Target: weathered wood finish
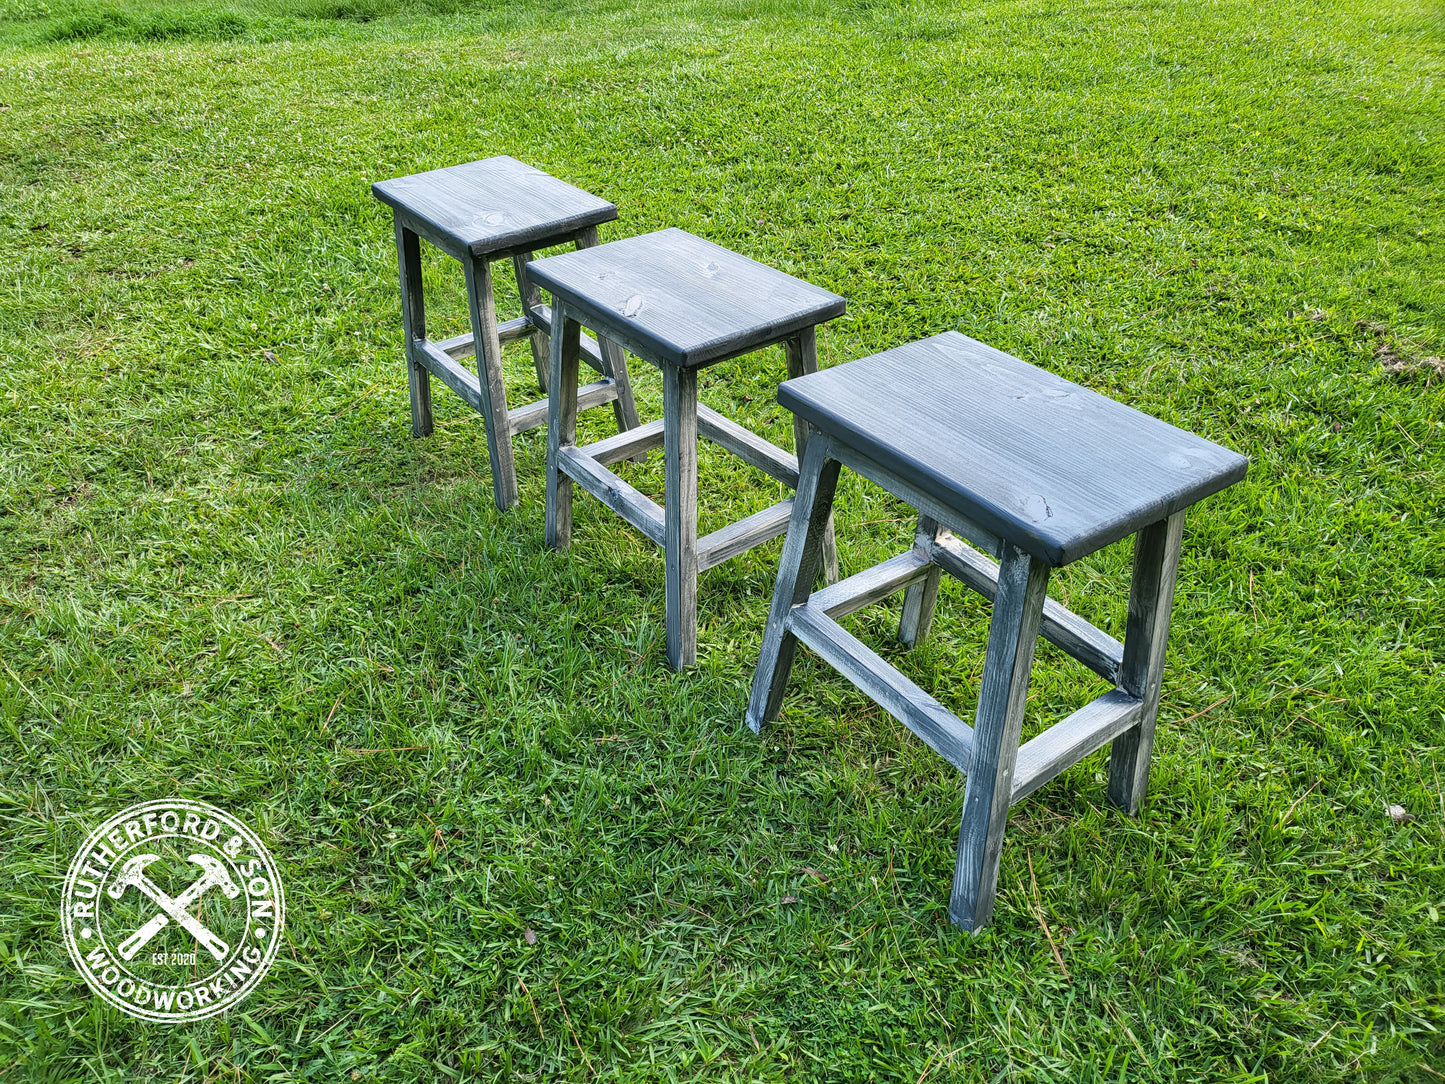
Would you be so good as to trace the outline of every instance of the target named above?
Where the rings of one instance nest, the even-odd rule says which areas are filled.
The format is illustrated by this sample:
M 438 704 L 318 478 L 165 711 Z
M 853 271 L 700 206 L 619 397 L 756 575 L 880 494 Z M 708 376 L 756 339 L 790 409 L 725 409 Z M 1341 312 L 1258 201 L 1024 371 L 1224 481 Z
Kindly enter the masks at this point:
M 417 357 L 416 342 L 426 340 L 425 310 L 422 284 L 419 240 L 416 234 L 397 222 L 394 227 L 398 257 L 403 325 L 413 437 L 425 437 L 433 431 L 433 416 L 430 384 L 423 364 Z
M 647 452 L 661 446 L 664 441 L 664 424 L 661 418 L 582 447 L 579 451 L 602 465 L 609 465 Z
M 444 383 L 468 405 L 483 414 L 486 408 L 485 402 L 477 375 L 466 369 L 441 351 L 438 344 L 420 340 L 415 346 L 416 356 L 425 368 Z M 548 405 L 545 400 L 508 410 L 508 424 L 513 435 L 547 424 Z M 616 388 L 612 381 L 605 378 L 578 388 L 579 411 L 610 402 L 616 395 Z
M 478 341 L 478 375 L 495 499 L 498 509 L 505 512 L 517 503 L 518 495 L 505 390 L 502 375 L 501 349 L 498 337 L 490 261 L 484 257 L 468 257 L 463 261 L 473 331 Z
M 1090 702 L 1023 745 L 1019 750 L 1014 773 L 1011 802 L 1015 804 L 1135 724 L 1143 708 L 1143 703 L 1118 688 Z
M 694 367 L 711 364 L 783 341 L 845 312 L 842 297 L 678 229 L 667 229 L 532 262 L 528 272 L 536 283 L 575 304 L 581 322 L 661 366 Z
M 762 723 L 776 718 L 791 669 L 796 641 L 788 620 L 793 607 L 807 602 L 821 561 L 823 533 L 829 523 L 841 464 L 828 454 L 830 441 L 817 433 L 803 455 L 789 526 L 752 686 L 746 720 L 753 731 L 760 731 Z
M 788 617 L 788 630 L 949 762 L 961 771 L 969 771 L 974 741 L 974 732 L 943 705 L 810 603 L 793 606 Z
M 787 530 L 794 499 L 789 498 L 717 530 L 699 539 L 697 543 L 699 571 L 705 571 L 750 550 L 756 546 L 782 534 Z
M 1226 484 L 1241 468 L 1229 452 L 1149 419 L 1121 419 L 1119 406 L 1089 409 L 1065 436 L 1035 431 L 1073 391 L 1061 390 L 1055 378 L 1018 380 L 1021 400 L 1037 394 L 1051 402 L 1022 409 L 995 402 L 997 416 L 984 418 L 990 381 L 1017 372 L 1020 363 L 958 336 L 941 336 L 925 351 L 891 350 L 889 367 L 868 359 L 784 384 L 779 397 L 785 405 L 808 403 L 798 441 L 807 445 L 746 716 L 752 730 L 777 716 L 797 641 L 802 641 L 967 775 L 949 916 L 965 930 L 980 930 L 993 912 L 1008 809 L 1084 757 L 1111 743 L 1110 797 L 1132 813 L 1145 795 L 1182 534 L 1184 507 L 1138 527 L 1126 636 L 1123 644 L 1046 596 L 1051 564 L 1082 539 L 1105 545 L 1119 528 L 1114 518 L 1197 498 Z M 898 636 L 910 646 L 926 638 L 942 572 L 948 573 L 994 602 L 974 728 L 966 725 L 836 623 L 836 619 L 906 589 Z M 817 592 L 812 591 L 841 464 L 850 467 L 920 510 L 911 550 Z M 1040 634 L 1117 686 L 1021 746 L 1021 731 L 1035 647 Z M 1081 456 L 1106 443 L 1141 435 L 1146 449 L 1167 439 L 1188 450 L 1189 464 L 1143 465 L 1131 478 L 1145 489 L 1140 501 L 1101 501 L 1097 521 L 1090 521 L 1073 487 Z M 1026 507 L 1001 516 L 995 498 L 1012 484 L 983 455 L 972 469 L 957 449 L 972 449 L 975 429 L 991 433 L 1009 450 L 1051 445 L 1057 462 L 1038 455 L 1021 470 L 1030 487 L 1068 513 L 1061 534 L 1046 546 Z M 1217 472 L 1185 494 L 1166 489 L 1170 471 L 1204 463 Z M 968 391 L 953 397 L 929 375 L 958 360 L 959 341 L 968 365 L 954 365 L 950 377 Z M 940 400 L 953 403 L 951 416 L 927 417 Z M 872 397 L 885 410 L 871 422 L 864 404 Z M 964 543 L 954 531 L 999 557 L 998 561 Z M 936 463 L 918 460 L 928 448 L 939 449 Z M 1119 495 L 1100 482 L 1090 492 Z
M 507 328 L 512 324 L 519 324 L 518 335 L 527 334 L 539 390 L 545 395 L 548 390 L 550 355 L 547 331 L 533 320 L 532 314 L 541 304 L 541 294 L 539 288 L 526 277 L 526 266 L 534 257 L 534 253 L 529 250 L 512 256 L 515 278 L 524 315 L 502 327 Z
M 784 341 L 783 345 L 789 380 L 817 372 L 818 368 L 815 327 L 809 326 L 800 331 L 797 335 Z M 836 548 L 834 527 L 830 519 L 824 530 L 822 546 L 822 574 L 826 584 L 835 584 L 839 578 L 839 568 Z M 795 414 L 793 420 L 795 453 L 801 460 L 808 439 L 809 427 L 805 420 Z
M 1242 478 L 1248 463 L 1244 457 L 953 331 L 780 384 L 778 403 L 844 439 L 847 444 L 998 537 L 1004 537 L 1055 566 L 1068 563 L 1182 509 Z
M 712 441 L 733 455 L 785 485 L 796 489 L 798 477 L 798 459 L 741 426 L 699 401 L 698 408 L 698 428 L 700 435 Z
M 679 230 L 666 230 L 594 247 L 585 239 L 574 252 L 527 263 L 528 280 L 551 292 L 554 304 L 597 333 L 605 373 L 614 374 L 620 388 L 626 375 L 619 345 L 662 369 L 665 404 L 660 436 L 664 449 L 665 500 L 662 510 L 668 663 L 677 670 L 694 664 L 697 656 L 697 575 L 786 531 L 793 503 L 786 500 L 697 538 L 697 442 L 700 435 L 788 486 L 799 485 L 798 459 L 697 401 L 697 369 L 770 345 L 783 344 L 792 376 L 817 370 L 814 324 L 844 311 L 842 298 Z M 608 471 L 605 465 L 644 454 L 658 443 L 656 423 L 549 458 L 549 473 L 564 472 L 652 538 L 657 505 Z M 826 553 L 830 581 L 836 579 L 836 560 L 829 526 Z
M 941 580 L 941 570 L 934 564 L 921 580 L 909 586 L 906 592 L 899 625 L 898 640 L 910 649 L 925 641 L 931 626 Z M 937 521 L 925 513 L 920 513 L 916 526 L 913 552 L 930 559 L 941 528 Z
M 500 157 L 377 183 L 372 192 L 393 209 L 403 310 L 403 323 L 414 436 L 425 436 L 433 430 L 429 371 L 483 415 L 496 505 L 505 512 L 518 500 L 512 437 L 544 423 L 547 413 L 545 400 L 508 410 L 502 374 L 501 346 L 528 337 L 539 384 L 546 391 L 549 358 L 543 355 L 551 318 L 526 270 L 536 248 L 572 242 L 578 249 L 597 246 L 596 224 L 616 218 L 615 206 L 508 157 Z M 463 263 L 472 331 L 433 344 L 426 337 L 419 245 L 421 236 Z M 625 359 L 613 343 L 583 341 L 582 357 L 605 378 L 581 390 L 580 409 L 612 402 L 620 429 L 635 427 L 638 420 Z M 491 262 L 511 258 L 523 309 L 522 318 L 497 323 Z M 471 355 L 478 359 L 475 377 L 456 362 Z
M 572 477 L 560 469 L 561 450 L 575 446 L 578 409 L 577 393 L 579 364 L 580 324 L 569 318 L 564 305 L 554 303 L 550 338 L 547 473 L 545 538 L 548 546 L 564 551 L 570 543 L 572 520 Z
M 666 532 L 663 509 L 648 497 L 586 455 L 582 449 L 563 446 L 558 452 L 558 469 L 581 485 L 593 496 L 618 514 L 656 545 L 666 546 Z
M 638 427 L 639 423 L 630 382 L 630 377 L 622 348 L 599 333 L 597 340 L 598 352 L 602 373 L 617 382 L 619 395 L 613 402 L 615 419 L 620 432 Z M 579 235 L 575 246 L 578 251 L 599 247 L 599 239 L 596 226 L 588 226 Z
M 696 583 L 699 570 L 697 540 L 697 370 L 664 365 L 664 429 L 666 632 L 669 666 L 678 671 L 696 663 Z
M 1003 554 L 988 641 L 973 734 L 973 756 L 968 769 L 950 910 L 951 921 L 968 931 L 979 931 L 991 917 L 997 886 L 998 872 L 1031 670 L 1049 574 L 1049 564 L 1008 543 Z
M 1042 620 L 1042 636 L 1108 681 L 1115 682 L 1123 652 L 1120 642 L 1050 598 L 1045 604 Z M 999 572 L 998 564 L 955 538 L 945 534 L 937 538 L 929 551 L 932 560 L 946 572 L 990 600 L 994 600 Z
M 374 183 L 372 193 L 396 213 L 411 220 L 413 230 L 461 262 L 468 256 L 500 258 L 550 246 L 617 217 L 615 205 L 506 155 Z
M 1165 521 L 1153 523 L 1137 534 L 1123 657 L 1118 682 L 1122 689 L 1142 702 L 1139 721 L 1112 742 L 1109 770 L 1109 795 L 1112 801 L 1131 814 L 1136 813 L 1146 792 L 1181 545 L 1185 511 L 1177 511 Z
M 817 591 L 811 596 L 810 604 L 835 619 L 845 616 L 920 582 L 933 569 L 927 557 L 915 550 L 911 550 Z

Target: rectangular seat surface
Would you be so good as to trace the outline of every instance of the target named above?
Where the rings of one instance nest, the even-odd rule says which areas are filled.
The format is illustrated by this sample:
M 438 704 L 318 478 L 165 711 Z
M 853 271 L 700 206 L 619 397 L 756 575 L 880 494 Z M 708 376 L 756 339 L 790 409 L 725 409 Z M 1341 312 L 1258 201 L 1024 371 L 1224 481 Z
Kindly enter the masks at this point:
M 1239 454 L 953 331 L 781 383 L 778 402 L 960 514 L 1056 567 L 1075 560 L 1232 484 L 1244 475 L 1249 461 Z
M 542 259 L 528 265 L 528 277 L 582 315 L 582 321 L 595 330 L 615 332 L 618 340 L 642 350 L 654 362 L 692 368 L 756 349 L 844 313 L 844 298 L 679 229 L 672 228 Z
M 477 256 L 523 250 L 546 243 L 554 243 L 584 228 L 616 219 L 616 205 L 506 155 L 378 182 L 371 187 L 376 198 L 430 226 L 434 233 Z

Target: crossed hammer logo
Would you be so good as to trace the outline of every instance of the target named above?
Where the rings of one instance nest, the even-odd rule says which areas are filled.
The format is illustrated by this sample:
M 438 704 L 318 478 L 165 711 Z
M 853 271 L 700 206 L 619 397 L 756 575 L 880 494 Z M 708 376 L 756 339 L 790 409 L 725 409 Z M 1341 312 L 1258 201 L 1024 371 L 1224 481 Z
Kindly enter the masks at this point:
M 174 899 L 156 886 L 146 874 L 146 868 L 161 857 L 151 853 L 140 853 L 127 860 L 113 884 L 106 889 L 111 898 L 120 899 L 131 885 L 162 909 L 120 944 L 117 949 L 121 957 L 129 961 L 172 921 L 188 931 L 220 962 L 230 953 L 230 946 L 187 911 L 212 888 L 219 888 L 227 898 L 236 898 L 242 890 L 234 882 L 222 861 L 210 855 L 190 854 L 189 860 L 202 868 L 202 875 Z

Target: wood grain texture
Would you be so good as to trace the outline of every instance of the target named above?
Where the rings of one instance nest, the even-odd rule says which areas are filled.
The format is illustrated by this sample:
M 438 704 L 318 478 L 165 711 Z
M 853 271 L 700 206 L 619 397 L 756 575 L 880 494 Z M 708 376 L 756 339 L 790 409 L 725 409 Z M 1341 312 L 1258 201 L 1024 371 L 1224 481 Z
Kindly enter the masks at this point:
M 949 909 L 952 921 L 967 931 L 977 931 L 987 924 L 992 912 L 1029 681 L 1049 574 L 1049 564 L 1014 545 L 1005 546 L 990 627 L 973 734 L 973 757 L 969 764 L 958 845 L 956 868 Z
M 925 641 L 931 626 L 941 580 L 941 570 L 933 564 L 922 579 L 908 587 L 900 616 L 898 639 L 905 647 L 913 648 Z M 925 513 L 920 513 L 917 521 L 913 552 L 930 558 L 941 528 L 937 521 Z
M 1063 565 L 1186 507 L 1242 478 L 1249 463 L 1244 457 L 953 331 L 780 384 L 778 402 L 895 473 L 944 505 L 1053 565 Z
M 798 480 L 797 458 L 741 426 L 704 404 L 698 403 L 698 427 L 700 435 L 710 440 L 750 465 L 795 490 Z
M 1024 744 L 1019 750 L 1015 766 L 1010 803 L 1015 804 L 1135 724 L 1143 707 L 1142 702 L 1121 690 L 1115 689 L 1092 701 Z
M 1079 662 L 1110 682 L 1115 682 L 1124 647 L 1119 641 L 1052 599 L 1047 599 L 1044 606 L 1041 624 L 1042 635 Z M 933 561 L 952 576 L 990 600 L 995 597 L 999 572 L 999 564 L 946 533 L 936 539 L 929 552 Z
M 649 498 L 590 457 L 580 448 L 562 446 L 558 452 L 559 469 L 578 483 L 594 497 L 619 515 L 656 545 L 665 546 L 666 541 L 664 510 Z
M 776 719 L 790 673 L 797 640 L 787 625 L 792 608 L 809 600 L 820 561 L 824 526 L 831 521 L 831 513 L 841 464 L 829 455 L 829 441 L 823 435 L 811 442 L 800 464 L 798 481 L 793 507 L 751 690 L 745 721 L 757 733 L 764 722 Z
M 1179 510 L 1166 521 L 1154 523 L 1137 533 L 1123 656 L 1117 681 L 1121 689 L 1143 701 L 1138 723 L 1115 739 L 1112 747 L 1109 768 L 1109 796 L 1112 801 L 1131 814 L 1136 813 L 1146 792 L 1182 538 L 1185 512 Z
M 426 340 L 426 326 L 419 242 L 417 235 L 397 222 L 394 230 L 398 257 L 405 358 L 407 366 L 413 437 L 425 437 L 434 430 L 430 382 L 424 363 L 418 358 L 415 343 Z
M 547 424 L 549 408 L 548 400 L 540 400 L 507 411 L 513 436 Z M 618 393 L 615 383 L 606 377 L 588 384 L 580 386 L 577 391 L 577 402 L 579 412 L 615 401 Z
M 668 663 L 676 671 L 696 664 L 697 634 L 697 582 L 699 563 L 697 544 L 697 370 L 670 366 L 663 366 L 664 403 L 665 561 L 666 634 Z
M 697 543 L 699 572 L 705 571 L 746 552 L 754 547 L 787 531 L 794 498 L 789 498 L 725 526 L 699 539 Z
M 512 444 L 512 433 L 506 400 L 490 263 L 486 257 L 467 257 L 463 262 L 472 326 L 478 347 L 476 354 L 482 414 L 484 421 L 496 505 L 500 511 L 508 511 L 517 503 L 518 493 Z
M 546 395 L 548 386 L 550 355 L 547 331 L 533 319 L 532 314 L 541 304 L 541 290 L 526 277 L 526 266 L 535 257 L 532 250 L 516 253 L 512 258 L 515 278 L 524 315 L 516 320 L 503 325 L 503 342 L 508 341 L 505 337 L 505 331 L 511 324 L 525 324 L 539 390 Z
M 547 545 L 558 550 L 566 550 L 570 543 L 572 520 L 572 479 L 560 469 L 561 449 L 575 447 L 578 407 L 577 394 L 580 347 L 580 324 L 568 318 L 564 305 L 555 305 L 550 337 L 547 471 L 545 537 Z
M 607 465 L 631 458 L 661 446 L 664 441 L 663 422 L 661 418 L 630 430 L 621 432 L 583 447 L 579 451 L 603 465 Z
M 532 262 L 527 271 L 532 280 L 575 308 L 583 322 L 656 364 L 686 367 L 706 365 L 780 341 L 845 312 L 844 298 L 678 229 L 668 229 Z
M 835 619 L 848 615 L 921 581 L 933 568 L 927 556 L 916 550 L 911 550 L 897 556 L 813 593 L 809 601 L 828 616 Z
M 953 508 L 936 499 L 928 492 L 897 473 L 865 455 L 859 450 L 836 441 L 831 446 L 834 454 L 844 465 L 883 488 L 921 513 L 927 515 L 955 534 L 960 535 L 982 551 L 996 555 L 1002 552 L 1004 541 Z
M 818 372 L 818 366 L 815 328 L 810 326 L 800 330 L 798 334 L 784 341 L 783 345 L 789 379 Z M 833 524 L 830 520 L 825 527 L 822 543 L 822 576 L 826 584 L 835 584 L 839 578 L 839 569 Z M 795 451 L 799 459 L 803 455 L 811 428 L 805 420 L 795 414 L 793 420 Z
M 619 431 L 634 429 L 639 425 L 639 417 L 636 409 L 625 352 L 620 345 L 599 334 L 597 340 L 598 353 L 602 372 L 617 383 L 618 394 L 613 403 L 615 420 Z M 596 248 L 600 242 L 596 226 L 588 226 L 581 231 L 576 242 L 576 250 Z M 642 460 L 646 455 L 639 455 L 637 459 Z
M 377 182 L 372 187 L 373 194 L 405 219 L 414 230 L 456 258 L 509 255 L 572 240 L 579 231 L 617 218 L 615 205 L 506 155 Z
M 974 732 L 939 702 L 827 616 L 812 601 L 792 608 L 788 616 L 788 629 L 801 641 L 960 771 L 969 770 L 974 742 Z

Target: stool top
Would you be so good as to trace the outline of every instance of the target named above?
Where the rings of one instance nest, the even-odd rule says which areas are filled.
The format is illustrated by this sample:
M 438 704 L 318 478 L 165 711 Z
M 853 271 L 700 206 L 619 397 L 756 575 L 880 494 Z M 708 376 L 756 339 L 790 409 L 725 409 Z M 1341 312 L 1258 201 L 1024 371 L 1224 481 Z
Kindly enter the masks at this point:
M 579 314 L 591 329 L 604 331 L 653 363 L 696 368 L 775 343 L 797 332 L 842 314 L 846 306 L 844 298 L 679 229 L 671 228 L 528 263 L 527 276 Z
M 1217 492 L 1243 477 L 1249 463 L 1245 457 L 953 331 L 781 383 L 778 402 L 968 519 L 1055 566 L 1067 564 Z
M 374 183 L 372 189 L 374 196 L 413 221 L 407 224 L 457 258 L 468 252 L 474 256 L 520 251 L 568 240 L 580 229 L 617 219 L 617 206 L 506 155 Z

